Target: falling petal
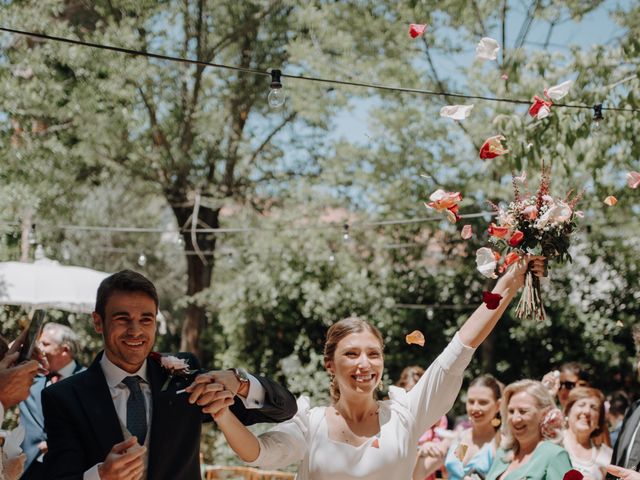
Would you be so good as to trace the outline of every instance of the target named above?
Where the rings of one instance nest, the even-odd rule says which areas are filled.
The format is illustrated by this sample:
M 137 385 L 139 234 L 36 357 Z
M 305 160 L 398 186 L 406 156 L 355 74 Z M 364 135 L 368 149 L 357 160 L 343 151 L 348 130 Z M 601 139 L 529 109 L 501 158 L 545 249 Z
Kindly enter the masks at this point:
M 616 323 L 616 327 L 617 325 L 620 329 L 621 328 L 625 325 L 624 324 L 622 321 L 618 320 Z
M 414 39 L 420 36 L 425 32 L 426 28 L 426 24 L 410 24 L 409 29 L 409 35 Z
M 454 454 L 462 463 L 468 449 L 468 445 L 463 443 L 460 443 L 454 452 Z
M 531 143 L 529 143 L 526 145 L 526 149 L 529 150 L 533 147 L 533 143 L 529 142 Z
M 556 101 L 561 99 L 567 95 L 573 83 L 572 79 L 567 81 L 544 90 L 544 94 L 546 97 Z
M 497 309 L 503 297 L 499 294 L 495 294 L 487 291 L 483 291 L 482 296 L 483 294 L 483 302 L 489 310 L 493 310 Z
M 526 180 L 526 171 L 523 170 L 521 174 L 521 175 L 513 177 L 514 181 L 521 183 L 524 183 Z
M 461 233 L 461 237 L 465 240 L 466 240 L 470 239 L 473 235 L 472 226 L 467 224 L 463 226 Z
M 440 115 L 442 117 L 451 118 L 451 119 L 460 121 L 465 119 L 469 116 L 474 105 L 449 105 L 441 108 Z
M 536 114 L 536 118 L 539 119 L 543 119 L 549 116 L 551 112 L 550 108 L 548 106 L 544 105 L 539 109 L 537 116 Z
M 501 77 L 501 79 L 506 81 L 509 78 L 507 74 L 502 74 Z
M 617 198 L 614 196 L 609 196 L 604 199 L 604 203 L 609 206 L 613 206 L 617 204 L 618 202 Z
M 584 479 L 584 475 L 579 471 L 574 469 L 571 469 L 564 474 L 563 479 L 564 480 L 582 480 Z
M 407 344 L 416 344 L 422 346 L 426 345 L 425 344 L 425 338 L 423 334 L 423 333 L 418 330 L 415 330 L 409 334 L 406 335 L 405 339 Z
M 422 174 L 419 176 L 425 179 L 430 180 L 433 178 L 431 176 L 423 174 Z
M 376 448 L 380 448 L 379 445 L 379 439 L 377 438 L 375 438 L 372 443 L 371 446 L 371 447 Z
M 631 171 L 626 174 L 627 183 L 630 188 L 635 189 L 640 185 L 640 173 L 635 171 Z
M 509 150 L 504 147 L 501 142 L 506 140 L 504 136 L 500 135 L 496 135 L 487 139 L 482 145 L 480 150 L 479 155 L 481 159 L 490 159 L 509 153 Z
M 549 115 L 552 102 L 543 99 L 535 95 L 534 98 L 533 103 L 529 109 L 529 115 L 532 117 L 543 118 Z M 544 110 L 543 107 L 547 107 Z M 542 109 L 542 114 L 540 113 Z
M 484 60 L 497 60 L 497 54 L 500 48 L 498 42 L 494 39 L 487 37 L 483 37 L 476 47 L 476 58 Z

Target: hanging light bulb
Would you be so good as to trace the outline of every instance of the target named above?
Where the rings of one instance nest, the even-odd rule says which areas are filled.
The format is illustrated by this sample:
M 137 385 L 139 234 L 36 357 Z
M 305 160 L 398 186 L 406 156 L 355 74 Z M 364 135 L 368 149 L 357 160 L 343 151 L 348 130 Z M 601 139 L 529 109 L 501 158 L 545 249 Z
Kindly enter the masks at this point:
M 36 223 L 32 224 L 30 229 L 28 233 L 28 240 L 29 244 L 34 245 L 37 243 L 36 224 L 34 224 Z
M 142 267 L 144 267 L 147 263 L 147 258 L 145 254 L 143 253 L 141 253 L 138 258 L 137 261 L 138 265 Z
M 348 241 L 350 238 L 349 230 L 349 226 L 346 222 L 343 226 L 343 239 L 344 241 Z
M 592 134 L 596 135 L 600 133 L 602 129 L 601 123 L 603 119 L 602 108 L 602 104 L 597 104 L 593 106 L 594 111 L 594 115 L 592 120 L 591 129 Z
M 271 77 L 270 91 L 268 95 L 268 104 L 270 108 L 275 109 L 279 109 L 283 107 L 286 100 L 286 96 L 283 90 L 281 80 L 281 70 L 277 69 L 272 69 L 270 73 Z

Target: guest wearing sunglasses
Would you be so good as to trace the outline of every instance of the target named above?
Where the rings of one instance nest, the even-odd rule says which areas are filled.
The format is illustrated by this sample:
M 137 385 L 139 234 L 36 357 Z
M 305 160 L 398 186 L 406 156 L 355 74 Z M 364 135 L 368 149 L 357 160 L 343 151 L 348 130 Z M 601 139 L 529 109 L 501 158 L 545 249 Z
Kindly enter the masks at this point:
M 568 362 L 561 365 L 560 369 L 546 374 L 542 379 L 542 383 L 553 396 L 557 397 L 561 410 L 563 410 L 567 404 L 571 390 L 577 387 L 590 387 L 589 374 L 585 367 L 576 362 Z

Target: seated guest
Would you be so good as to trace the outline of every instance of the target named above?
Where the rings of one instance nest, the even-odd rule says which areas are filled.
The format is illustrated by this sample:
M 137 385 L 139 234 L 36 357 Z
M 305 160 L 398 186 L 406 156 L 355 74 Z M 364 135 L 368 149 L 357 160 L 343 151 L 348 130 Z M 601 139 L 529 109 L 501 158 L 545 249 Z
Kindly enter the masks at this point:
M 565 449 L 558 445 L 561 439 L 563 418 L 561 413 L 555 406 L 553 398 L 541 382 L 530 380 L 522 380 L 505 387 L 502 403 L 502 417 L 506 422 L 503 439 L 492 466 L 487 475 L 486 480 L 518 480 L 524 478 L 535 480 L 558 480 L 563 478 L 564 474 L 572 468 L 569 456 Z
M 570 392 L 564 412 L 565 416 L 568 420 L 568 427 L 564 435 L 563 444 L 569 455 L 574 468 L 582 473 L 587 480 L 604 480 L 606 473 L 605 468 L 611 460 L 612 448 L 608 445 L 604 444 L 596 446 L 593 440 L 605 429 L 604 396 L 600 390 L 586 387 L 577 387 Z

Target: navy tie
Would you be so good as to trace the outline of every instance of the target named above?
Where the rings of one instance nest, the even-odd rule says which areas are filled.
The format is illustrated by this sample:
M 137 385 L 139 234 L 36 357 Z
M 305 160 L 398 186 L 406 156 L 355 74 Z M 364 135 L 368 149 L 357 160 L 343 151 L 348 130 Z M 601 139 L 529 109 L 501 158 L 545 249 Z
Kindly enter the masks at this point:
M 147 432 L 147 422 L 145 402 L 144 396 L 140 387 L 140 382 L 144 381 L 140 376 L 130 376 L 123 379 L 122 382 L 131 391 L 127 403 L 127 428 L 132 435 L 136 436 L 140 445 L 144 445 Z

